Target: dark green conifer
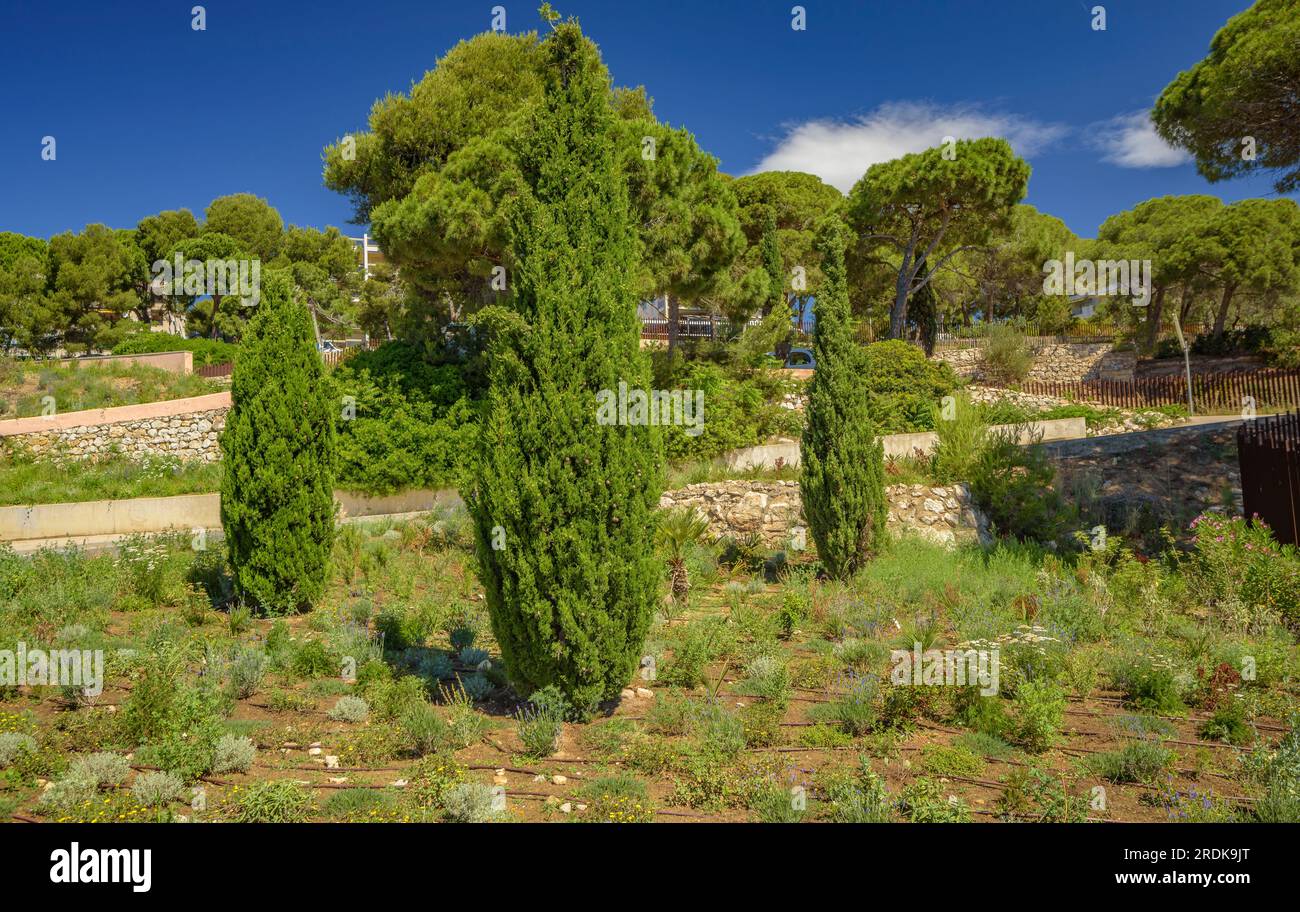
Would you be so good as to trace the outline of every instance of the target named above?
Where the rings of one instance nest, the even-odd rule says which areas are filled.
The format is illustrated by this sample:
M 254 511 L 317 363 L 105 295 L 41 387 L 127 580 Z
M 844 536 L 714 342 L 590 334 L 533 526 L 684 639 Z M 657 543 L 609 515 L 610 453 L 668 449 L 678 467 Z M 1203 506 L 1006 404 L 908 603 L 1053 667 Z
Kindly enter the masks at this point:
M 322 361 L 315 348 L 307 310 L 295 300 L 292 279 L 278 270 L 264 272 L 258 309 L 250 322 L 232 377 L 232 405 L 221 440 L 223 467 L 221 515 L 237 596 L 262 611 L 283 612 L 306 609 L 321 597 L 327 584 L 334 531 L 333 471 L 335 436 L 333 405 L 326 392 Z
M 881 544 L 887 518 L 882 449 L 876 437 L 861 376 L 859 351 L 850 333 L 844 255 L 849 234 L 838 218 L 829 216 L 819 227 L 817 242 L 826 281 L 816 300 L 814 350 L 816 370 L 809 386 L 806 424 L 801 443 L 801 487 L 804 512 L 822 564 L 833 578 L 848 579 Z
M 521 132 L 521 153 L 526 185 L 510 217 L 511 300 L 492 320 L 489 379 L 475 476 L 465 496 L 475 522 L 477 552 L 491 620 L 512 684 L 525 693 L 554 684 L 580 709 L 614 696 L 632 680 L 655 605 L 661 566 L 654 553 L 654 511 L 659 495 L 660 440 L 656 427 L 597 423 L 598 393 L 648 389 L 648 361 L 640 354 L 633 277 L 637 247 L 629 219 L 625 182 L 618 171 L 609 77 L 595 47 L 572 21 L 558 26 L 543 44 L 546 66 L 545 99 Z

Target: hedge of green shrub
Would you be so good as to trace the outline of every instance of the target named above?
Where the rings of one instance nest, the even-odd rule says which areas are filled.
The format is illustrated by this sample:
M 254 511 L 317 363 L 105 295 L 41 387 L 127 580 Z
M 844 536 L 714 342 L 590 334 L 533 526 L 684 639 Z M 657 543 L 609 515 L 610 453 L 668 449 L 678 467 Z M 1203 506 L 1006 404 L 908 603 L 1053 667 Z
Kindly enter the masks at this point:
M 410 489 L 458 486 L 471 465 L 482 395 L 477 366 L 428 356 L 421 345 L 392 341 L 372 351 L 360 353 L 338 366 L 330 376 L 333 398 L 338 404 L 337 480 L 341 488 L 379 495 Z M 654 388 L 704 392 L 703 431 L 697 435 L 687 433 L 689 427 L 673 425 L 662 429 L 667 461 L 680 462 L 711 459 L 735 449 L 756 445 L 774 436 L 797 436 L 802 423 L 801 414 L 780 404 L 798 385 L 777 372 L 743 370 L 709 360 L 667 362 L 666 356 L 656 355 Z
M 944 362 L 927 360 L 921 349 L 902 340 L 890 340 L 869 345 L 863 350 L 861 369 L 869 401 L 870 411 L 878 425 L 877 430 L 882 435 L 934 430 L 933 406 L 959 387 L 960 382 L 950 367 Z
M 686 426 L 668 426 L 662 430 L 666 459 L 672 463 L 715 458 L 729 451 L 759 444 L 775 436 L 798 436 L 803 421 L 799 413 L 782 406 L 782 400 L 798 388 L 795 382 L 774 371 L 746 370 L 707 361 L 674 361 L 671 366 L 662 354 L 655 359 L 655 388 L 704 392 L 703 431 L 697 435 L 689 434 Z
M 380 495 L 408 489 L 456 486 L 472 452 L 479 407 L 457 364 L 435 364 L 425 359 L 422 347 L 404 342 L 390 342 L 373 351 L 360 353 L 339 366 L 329 377 L 338 404 L 337 479 L 342 488 Z
M 201 338 L 184 338 L 168 333 L 142 331 L 130 335 L 113 347 L 112 354 L 117 355 L 150 354 L 163 352 L 188 351 L 193 353 L 194 367 L 233 363 L 240 347 L 220 340 Z

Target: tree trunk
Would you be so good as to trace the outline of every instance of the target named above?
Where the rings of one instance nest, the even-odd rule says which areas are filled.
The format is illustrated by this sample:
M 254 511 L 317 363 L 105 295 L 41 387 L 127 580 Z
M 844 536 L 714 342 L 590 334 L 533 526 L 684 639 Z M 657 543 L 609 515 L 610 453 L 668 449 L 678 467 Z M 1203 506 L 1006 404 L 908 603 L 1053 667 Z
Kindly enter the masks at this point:
M 1219 339 L 1223 334 L 1232 299 L 1236 289 L 1235 284 L 1229 283 L 1224 288 L 1220 304 L 1214 323 L 1212 332 L 1213 338 Z
M 669 560 L 672 599 L 680 606 L 684 606 L 688 598 L 690 587 L 688 571 L 684 560 L 678 559 Z
M 900 272 L 896 287 L 896 296 L 895 301 L 891 309 L 889 339 L 903 339 L 904 326 L 910 281 L 905 270 Z
M 1149 306 L 1144 351 L 1149 354 L 1154 352 L 1158 339 L 1166 287 L 1160 286 L 1156 291 L 1152 301 Z
M 1188 345 L 1181 328 L 1181 317 L 1175 312 L 1174 321 L 1174 326 L 1180 348 L 1183 354 L 1185 366 L 1185 377 L 1189 411 L 1190 415 L 1194 416 L 1195 412 L 1189 350 Z
M 670 294 L 666 294 L 668 327 L 668 351 L 671 358 L 677 346 L 678 336 L 679 301 Z
M 896 283 L 895 301 L 891 308 L 889 339 L 903 339 L 908 296 L 911 290 L 911 285 L 916 273 L 913 257 L 917 242 L 915 229 L 910 244 L 905 250 Z

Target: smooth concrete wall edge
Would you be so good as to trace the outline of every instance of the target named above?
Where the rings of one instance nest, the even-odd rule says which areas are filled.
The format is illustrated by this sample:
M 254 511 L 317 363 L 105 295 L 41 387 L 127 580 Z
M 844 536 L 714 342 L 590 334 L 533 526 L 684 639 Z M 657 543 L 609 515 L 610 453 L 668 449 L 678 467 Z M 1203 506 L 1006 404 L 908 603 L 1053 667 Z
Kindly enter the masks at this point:
M 798 467 L 801 461 L 799 442 L 786 442 L 757 446 L 734 452 L 722 458 L 731 469 L 776 468 L 778 463 L 786 467 Z M 1041 435 L 1042 442 L 1086 437 L 1086 420 L 1081 417 L 1034 422 L 1023 425 L 1001 425 L 992 427 L 992 431 L 1018 430 L 1020 444 L 1032 443 Z M 932 432 L 887 435 L 880 438 L 885 457 L 899 457 L 910 456 L 917 450 L 928 455 L 937 443 L 938 435 Z
M 393 495 L 373 497 L 345 491 L 335 491 L 335 499 L 339 506 L 341 518 L 373 517 L 426 512 L 439 508 L 455 509 L 464 503 L 455 489 L 403 491 Z
M 179 351 L 124 355 L 108 355 L 58 359 L 55 363 L 62 367 L 75 367 L 113 365 L 129 366 L 140 365 L 152 367 L 178 374 L 191 374 L 193 370 L 193 353 L 187 350 Z
M 212 528 L 220 525 L 220 494 L 197 494 L 166 497 L 0 507 L 0 541 L 158 532 Z
M 220 494 L 210 493 L 165 497 L 0 507 L 0 541 L 16 542 L 25 540 L 106 536 L 220 528 Z M 428 512 L 441 507 L 452 509 L 463 503 L 454 489 L 409 491 L 386 497 L 369 497 L 344 491 L 335 491 L 340 520 Z
M 223 409 L 231 407 L 231 393 L 226 391 L 202 396 L 107 408 L 77 411 L 45 416 L 0 420 L 0 437 L 6 437 L 62 430 L 70 428 L 105 425 L 168 417 Z

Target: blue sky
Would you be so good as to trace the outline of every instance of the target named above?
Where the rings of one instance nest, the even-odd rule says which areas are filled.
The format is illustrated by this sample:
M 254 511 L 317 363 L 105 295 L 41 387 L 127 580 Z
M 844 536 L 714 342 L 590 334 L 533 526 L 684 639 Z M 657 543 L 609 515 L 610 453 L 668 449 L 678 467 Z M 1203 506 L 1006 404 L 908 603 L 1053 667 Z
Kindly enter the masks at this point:
M 846 188 L 873 161 L 941 142 L 944 135 L 1005 134 L 1034 167 L 1027 202 L 1062 218 L 1076 233 L 1091 237 L 1104 217 L 1157 195 L 1208 192 L 1229 200 L 1270 194 L 1267 178 L 1210 185 L 1149 134 L 1140 115 L 1176 73 L 1202 58 L 1215 31 L 1250 0 L 805 0 L 807 30 L 792 30 L 790 0 L 560 0 L 558 10 L 577 15 L 600 47 L 618 85 L 647 85 L 661 120 L 688 127 L 730 174 L 773 167 L 810 170 Z M 493 0 L 206 2 L 207 30 L 191 30 L 191 1 L 0 2 L 0 84 L 5 85 L 0 144 L 0 229 L 46 236 L 97 221 L 124 228 L 161 209 L 188 207 L 197 214 L 216 196 L 245 190 L 268 198 L 291 224 L 346 227 L 351 207 L 321 184 L 320 150 L 339 136 L 363 127 L 372 101 L 389 91 L 406 91 L 454 42 L 489 27 Z M 504 4 L 510 31 L 535 29 L 537 0 Z M 1106 6 L 1107 30 L 1093 30 L 1091 7 Z M 41 140 L 56 137 L 57 160 L 41 160 Z

